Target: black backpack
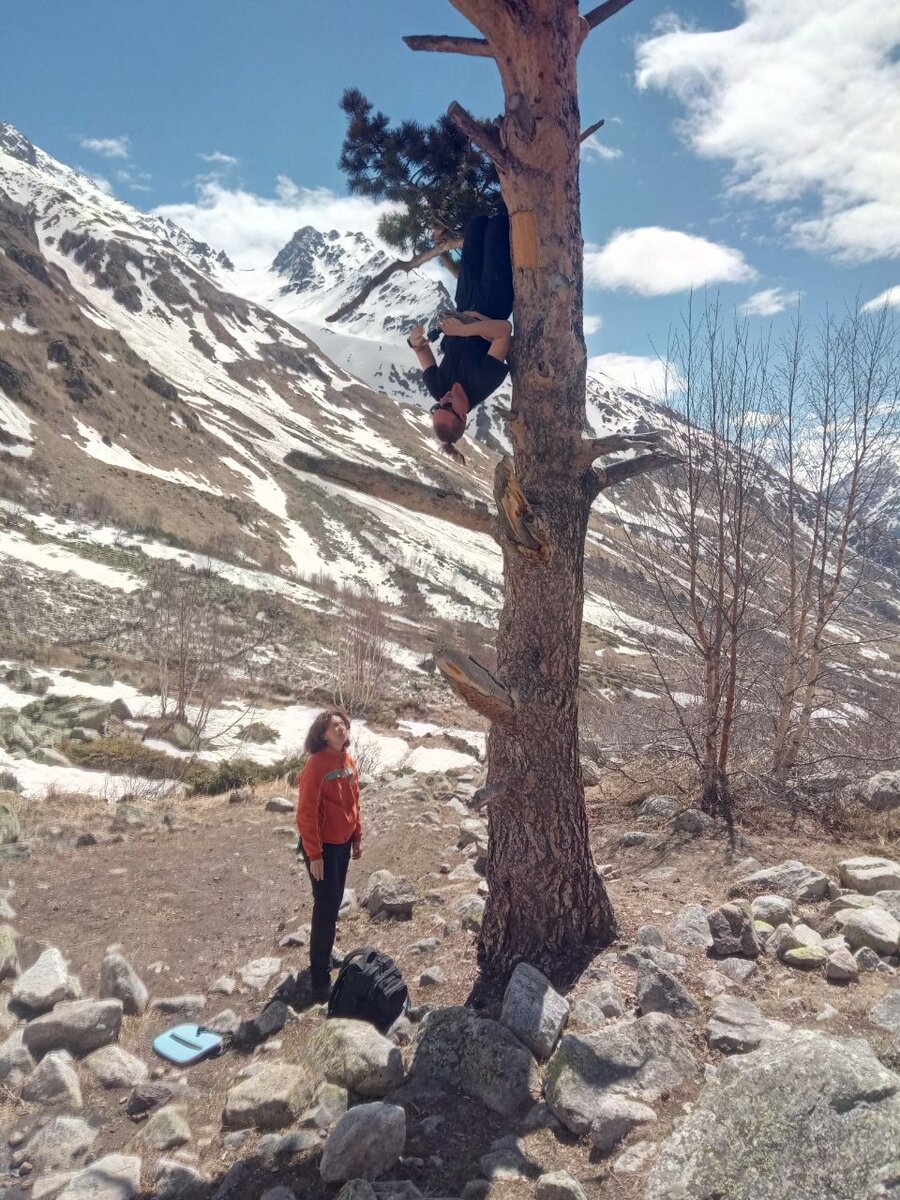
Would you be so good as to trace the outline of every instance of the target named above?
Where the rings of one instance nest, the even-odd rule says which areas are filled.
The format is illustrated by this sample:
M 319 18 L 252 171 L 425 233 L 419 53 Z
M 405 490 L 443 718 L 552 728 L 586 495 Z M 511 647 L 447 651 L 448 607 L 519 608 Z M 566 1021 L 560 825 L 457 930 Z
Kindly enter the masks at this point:
M 383 1034 L 409 1006 L 408 989 L 393 959 L 386 954 L 371 948 L 363 948 L 352 951 L 345 957 L 334 984 L 328 1004 L 328 1016 L 368 1021 Z

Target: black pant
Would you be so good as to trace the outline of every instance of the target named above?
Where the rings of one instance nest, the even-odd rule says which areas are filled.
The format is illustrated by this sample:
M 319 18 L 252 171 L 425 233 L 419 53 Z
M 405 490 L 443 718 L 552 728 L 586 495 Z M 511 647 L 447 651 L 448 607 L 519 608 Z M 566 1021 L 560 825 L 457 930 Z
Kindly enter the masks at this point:
M 321 881 L 314 880 L 310 874 L 313 897 L 313 908 L 310 941 L 310 978 L 313 988 L 324 989 L 330 984 L 331 955 L 335 939 L 337 917 L 343 895 L 351 853 L 352 843 L 351 839 L 342 844 L 323 844 L 323 877 Z M 303 856 L 309 871 L 309 860 L 304 851 Z
M 479 215 L 471 220 L 466 228 L 455 298 L 457 311 L 474 310 L 491 319 L 508 319 L 513 309 L 513 289 L 510 250 L 510 230 L 508 213 L 504 212 L 494 216 Z

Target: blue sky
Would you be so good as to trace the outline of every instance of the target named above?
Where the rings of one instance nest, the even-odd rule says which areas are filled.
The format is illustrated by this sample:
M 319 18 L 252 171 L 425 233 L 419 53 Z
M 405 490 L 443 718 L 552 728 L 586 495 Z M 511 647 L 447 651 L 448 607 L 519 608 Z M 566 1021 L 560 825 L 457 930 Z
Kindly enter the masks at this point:
M 583 124 L 608 119 L 582 169 L 589 352 L 615 371 L 641 383 L 684 305 L 690 284 L 718 289 L 727 305 L 749 305 L 753 320 L 784 323 L 800 291 L 806 316 L 887 293 L 900 304 L 900 7 L 877 0 L 637 1 L 592 34 L 581 54 L 580 81 Z M 373 229 L 376 214 L 366 202 L 347 199 L 337 163 L 344 126 L 337 102 L 345 86 L 356 85 L 391 116 L 431 120 L 455 98 L 480 116 L 500 111 L 500 90 L 491 60 L 409 52 L 399 39 L 406 33 L 474 32 L 446 0 L 344 0 L 187 1 L 38 0 L 26 5 L 6 2 L 1 10 L 6 45 L 0 88 L 0 119 L 7 119 L 48 152 L 103 179 L 116 194 L 142 208 L 160 208 L 246 265 L 270 258 L 298 224 Z

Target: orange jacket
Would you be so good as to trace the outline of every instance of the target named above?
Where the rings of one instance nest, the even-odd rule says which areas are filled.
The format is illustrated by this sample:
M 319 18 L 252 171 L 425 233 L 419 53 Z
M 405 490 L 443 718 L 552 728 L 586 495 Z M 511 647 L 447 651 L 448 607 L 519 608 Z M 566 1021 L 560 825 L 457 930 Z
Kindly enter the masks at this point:
M 339 753 L 324 749 L 309 757 L 301 773 L 299 784 L 299 799 L 296 814 L 296 823 L 305 853 L 311 861 L 322 858 L 322 843 L 341 844 L 351 839 L 357 843 L 362 837 L 359 809 L 359 789 L 357 768 L 353 759 L 346 750 Z

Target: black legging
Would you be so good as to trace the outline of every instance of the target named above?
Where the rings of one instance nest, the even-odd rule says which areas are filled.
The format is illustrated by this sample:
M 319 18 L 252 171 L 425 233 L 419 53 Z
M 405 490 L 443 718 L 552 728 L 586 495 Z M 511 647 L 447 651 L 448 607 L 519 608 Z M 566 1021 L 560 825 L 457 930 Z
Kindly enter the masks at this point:
M 318 990 L 327 988 L 330 982 L 331 955 L 335 939 L 337 918 L 344 891 L 352 845 L 352 838 L 343 844 L 322 844 L 323 878 L 319 882 L 310 876 L 313 895 L 313 908 L 310 939 L 310 980 L 312 987 Z M 309 861 L 304 850 L 303 856 L 309 871 Z
M 513 288 L 508 215 L 505 211 L 493 216 L 479 215 L 470 220 L 465 231 L 461 262 L 455 297 L 457 312 L 476 311 L 491 319 L 508 319 L 513 309 Z

